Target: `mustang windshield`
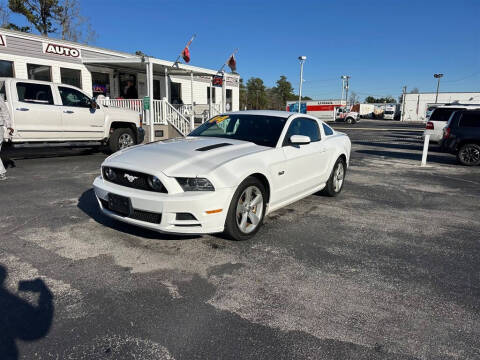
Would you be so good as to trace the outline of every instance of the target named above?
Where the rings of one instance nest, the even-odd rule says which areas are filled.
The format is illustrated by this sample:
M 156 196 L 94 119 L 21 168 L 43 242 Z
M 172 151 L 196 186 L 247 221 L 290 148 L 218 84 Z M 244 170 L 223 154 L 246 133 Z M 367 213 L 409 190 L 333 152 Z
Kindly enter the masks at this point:
M 252 142 L 261 146 L 275 147 L 285 124 L 287 119 L 282 117 L 270 116 L 240 114 L 238 115 L 232 114 L 230 115 L 216 116 L 209 120 L 189 134 L 189 136 L 221 137 L 220 138 L 240 140 Z

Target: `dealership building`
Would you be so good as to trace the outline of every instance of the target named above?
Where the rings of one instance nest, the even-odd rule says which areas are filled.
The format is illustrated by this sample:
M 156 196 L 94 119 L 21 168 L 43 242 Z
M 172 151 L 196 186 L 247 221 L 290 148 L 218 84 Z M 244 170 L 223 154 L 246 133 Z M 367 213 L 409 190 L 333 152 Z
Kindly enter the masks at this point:
M 407 94 L 403 94 L 403 102 L 400 107 L 402 111 L 401 116 L 401 121 L 426 121 L 426 113 L 428 108 L 435 105 L 449 104 L 453 103 L 468 104 L 480 104 L 480 92 L 439 92 L 438 95 L 434 92 L 429 93 Z
M 3 29 L 0 32 L 0 77 L 13 77 L 69 84 L 80 88 L 89 95 L 97 97 L 101 103 L 111 106 L 130 108 L 144 113 L 148 136 L 150 140 L 176 136 L 187 133 L 197 124 L 211 116 L 226 111 L 235 111 L 239 109 L 239 74 L 220 73 L 216 70 L 198 67 L 155 58 L 148 56 L 141 56 L 20 32 Z M 136 91 L 127 93 L 127 88 L 133 86 Z M 153 123 L 154 127 L 148 126 Z M 136 95 L 133 99 L 132 93 Z

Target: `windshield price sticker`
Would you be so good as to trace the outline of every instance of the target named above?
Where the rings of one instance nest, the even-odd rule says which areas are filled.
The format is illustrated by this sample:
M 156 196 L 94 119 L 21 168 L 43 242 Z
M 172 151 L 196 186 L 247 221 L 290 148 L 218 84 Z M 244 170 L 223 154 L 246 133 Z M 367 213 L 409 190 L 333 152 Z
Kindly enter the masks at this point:
M 230 116 L 217 116 L 213 118 L 210 121 L 210 123 L 212 123 L 216 122 L 217 124 L 220 123 L 228 118 Z

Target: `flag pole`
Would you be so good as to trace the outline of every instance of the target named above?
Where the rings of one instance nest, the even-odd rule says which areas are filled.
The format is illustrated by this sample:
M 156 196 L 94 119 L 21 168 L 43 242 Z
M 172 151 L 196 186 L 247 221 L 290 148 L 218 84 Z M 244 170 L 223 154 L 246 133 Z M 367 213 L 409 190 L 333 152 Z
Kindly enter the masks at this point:
M 235 55 L 238 51 L 238 49 L 237 47 L 231 55 L 230 55 L 222 66 L 218 71 L 218 73 L 222 73 L 224 68 L 227 64 L 230 58 Z
M 180 57 L 181 58 L 183 51 L 186 47 L 189 47 L 195 38 L 196 36 L 196 34 L 195 33 L 187 43 L 185 47 L 183 48 L 182 49 L 182 50 L 173 64 L 173 66 L 177 66 L 179 62 Z

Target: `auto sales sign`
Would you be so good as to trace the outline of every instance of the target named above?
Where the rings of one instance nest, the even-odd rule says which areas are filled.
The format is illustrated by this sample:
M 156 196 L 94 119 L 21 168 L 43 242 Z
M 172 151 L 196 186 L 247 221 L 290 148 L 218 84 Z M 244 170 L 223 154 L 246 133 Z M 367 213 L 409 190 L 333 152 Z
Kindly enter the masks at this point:
M 68 57 L 75 58 L 80 58 L 81 56 L 80 49 L 75 48 L 53 43 L 43 43 L 43 52 L 47 54 L 51 54 Z

